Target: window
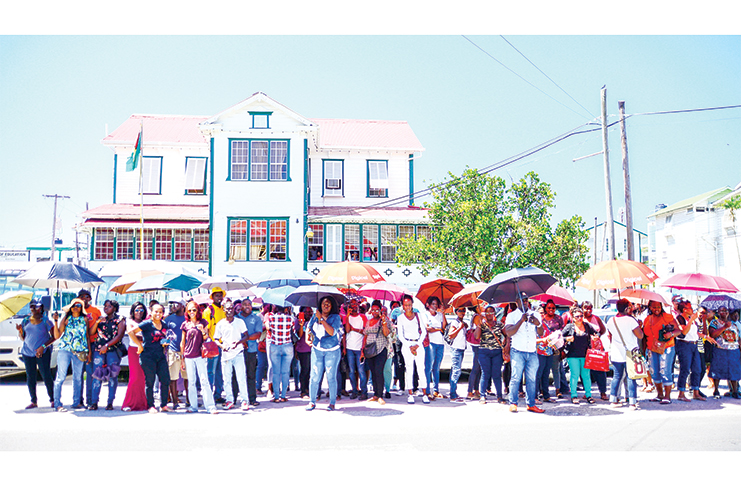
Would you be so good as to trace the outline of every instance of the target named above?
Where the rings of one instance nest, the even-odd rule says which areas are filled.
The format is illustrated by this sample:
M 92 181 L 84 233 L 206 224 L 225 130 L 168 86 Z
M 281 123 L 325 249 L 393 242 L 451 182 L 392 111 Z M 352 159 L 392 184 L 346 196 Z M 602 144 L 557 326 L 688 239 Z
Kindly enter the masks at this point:
M 403 238 L 414 237 L 414 226 L 410 225 L 400 225 L 398 228 L 398 236 L 399 238 Z
M 114 260 L 114 228 L 96 228 L 94 234 L 95 238 L 94 253 L 94 260 Z
M 360 261 L 359 244 L 360 235 L 359 234 L 360 225 L 345 225 L 345 261 Z
M 324 235 L 324 226 L 320 224 L 310 224 L 308 227 L 313 234 L 312 238 L 308 238 L 308 257 L 309 261 L 317 261 L 319 262 L 324 261 L 324 251 L 323 247 Z
M 260 219 L 244 220 L 236 219 L 230 221 L 229 246 L 230 259 L 245 261 L 287 261 L 287 219 L 281 219 L 268 220 Z M 249 245 L 249 254 L 246 253 Z
M 324 173 L 323 196 L 344 196 L 343 179 L 343 170 L 344 160 L 323 160 L 324 166 Z
M 378 225 L 363 225 L 363 262 L 378 262 Z
M 269 181 L 288 181 L 288 140 L 231 140 L 230 149 L 230 180 Z
M 368 197 L 388 197 L 388 189 L 389 185 L 388 178 L 388 162 L 385 160 L 368 160 Z
M 207 159 L 204 157 L 186 157 L 185 174 L 185 190 L 186 194 L 205 194 L 206 165 Z
M 269 129 L 271 124 L 269 124 L 271 112 L 248 112 L 252 117 L 252 129 Z
M 395 225 L 381 225 L 381 262 L 391 262 L 395 261 L 395 252 L 396 248 L 395 245 L 397 237 L 397 229 Z
M 431 232 L 431 228 L 428 226 L 417 226 L 416 230 L 417 232 L 417 238 L 426 238 L 431 239 L 432 236 Z
M 135 231 L 135 236 L 137 240 L 136 245 L 137 258 L 141 259 L 140 253 L 144 252 L 143 253 L 143 259 L 153 259 L 153 245 L 154 229 L 144 229 L 143 234 L 143 250 L 140 242 L 141 236 L 141 230 L 139 229 Z
M 116 236 L 116 260 L 125 260 L 134 258 L 134 229 L 118 228 Z
M 333 262 L 342 261 L 342 224 L 329 224 L 325 226 L 325 232 L 326 246 L 325 250 L 326 254 L 326 261 Z
M 194 247 L 193 258 L 194 261 L 208 261 L 209 251 L 209 229 L 193 229 L 193 236 Z
M 192 229 L 173 229 L 174 255 L 174 261 L 191 261 Z
M 143 194 L 161 194 L 161 181 L 162 157 L 153 157 L 150 156 L 142 158 L 142 185 L 141 189 Z
M 172 260 L 172 230 L 168 229 L 155 229 L 155 260 Z

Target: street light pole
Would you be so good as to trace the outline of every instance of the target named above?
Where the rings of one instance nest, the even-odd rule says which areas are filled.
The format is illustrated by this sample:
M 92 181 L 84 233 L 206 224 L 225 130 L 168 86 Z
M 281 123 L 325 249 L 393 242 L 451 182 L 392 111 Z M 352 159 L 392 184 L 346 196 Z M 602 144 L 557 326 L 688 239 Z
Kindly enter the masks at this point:
M 69 196 L 66 196 L 55 194 L 51 195 L 43 195 L 43 197 L 54 198 L 54 210 L 52 231 L 51 254 L 51 262 L 55 261 L 55 256 L 56 246 L 55 242 L 56 238 L 56 231 L 57 209 L 57 203 L 59 198 L 69 198 Z

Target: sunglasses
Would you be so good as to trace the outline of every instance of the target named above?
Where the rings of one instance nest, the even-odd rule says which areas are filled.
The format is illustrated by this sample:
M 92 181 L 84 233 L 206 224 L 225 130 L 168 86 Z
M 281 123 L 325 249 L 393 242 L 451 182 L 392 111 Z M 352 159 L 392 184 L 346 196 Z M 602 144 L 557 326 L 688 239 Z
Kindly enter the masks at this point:
M 76 304 L 71 307 L 73 308 L 82 308 L 82 305 L 80 304 Z

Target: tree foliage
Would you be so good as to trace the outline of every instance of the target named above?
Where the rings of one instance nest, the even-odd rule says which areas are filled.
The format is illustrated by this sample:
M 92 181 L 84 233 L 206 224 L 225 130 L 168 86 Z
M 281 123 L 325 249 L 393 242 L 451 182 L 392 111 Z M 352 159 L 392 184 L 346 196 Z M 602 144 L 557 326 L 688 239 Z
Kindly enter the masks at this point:
M 726 209 L 729 213 L 733 227 L 735 239 L 734 238 L 739 266 L 741 270 L 741 251 L 739 248 L 739 241 L 738 233 L 736 229 L 737 222 L 739 213 L 741 212 L 741 194 L 737 194 L 730 197 L 718 204 L 719 207 Z
M 397 241 L 397 258 L 400 265 L 419 263 L 425 276 L 435 269 L 439 275 L 468 282 L 488 282 L 496 275 L 511 269 L 533 265 L 549 272 L 563 284 L 569 286 L 588 269 L 586 241 L 589 236 L 579 215 L 562 221 L 553 230 L 550 222 L 555 194 L 548 183 L 542 182 L 535 173 L 531 172 L 508 188 L 502 178 L 466 169 L 460 177 L 449 173 L 450 180 L 431 189 L 434 200 L 428 206 L 433 238 L 403 238 Z

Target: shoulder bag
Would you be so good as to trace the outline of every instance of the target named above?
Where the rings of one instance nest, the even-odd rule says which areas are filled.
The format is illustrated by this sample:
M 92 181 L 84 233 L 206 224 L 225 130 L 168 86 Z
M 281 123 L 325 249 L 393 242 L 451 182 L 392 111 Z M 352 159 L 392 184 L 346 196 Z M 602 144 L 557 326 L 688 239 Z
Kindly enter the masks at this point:
M 643 356 L 638 348 L 628 350 L 620 329 L 614 317 L 613 318 L 613 322 L 615 327 L 626 350 L 626 368 L 629 379 L 634 380 L 640 379 L 648 377 L 647 364 Z

